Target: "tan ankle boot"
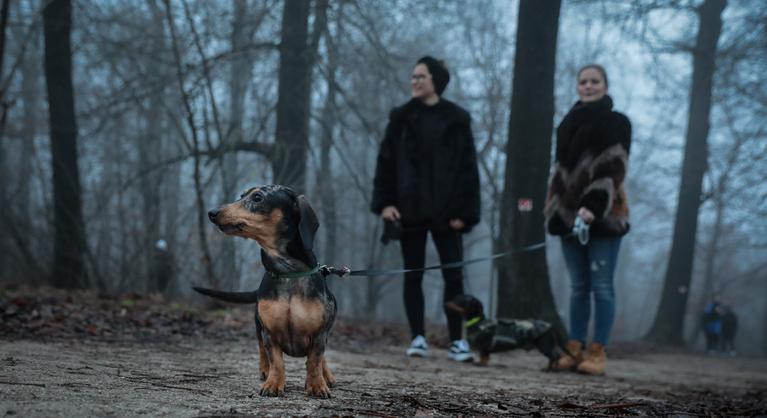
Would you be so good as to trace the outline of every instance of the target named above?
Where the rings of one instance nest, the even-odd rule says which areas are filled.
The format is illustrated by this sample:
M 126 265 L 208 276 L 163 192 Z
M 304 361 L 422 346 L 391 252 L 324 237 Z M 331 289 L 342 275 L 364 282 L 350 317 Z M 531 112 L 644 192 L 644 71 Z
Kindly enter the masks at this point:
M 569 340 L 566 345 L 567 350 L 572 356 L 564 354 L 560 357 L 554 366 L 554 370 L 561 371 L 573 371 L 583 359 L 582 346 L 582 342 L 575 340 Z
M 583 361 L 577 366 L 576 370 L 581 373 L 596 375 L 602 375 L 605 373 L 606 359 L 605 346 L 598 343 L 592 343 L 585 352 L 583 357 Z

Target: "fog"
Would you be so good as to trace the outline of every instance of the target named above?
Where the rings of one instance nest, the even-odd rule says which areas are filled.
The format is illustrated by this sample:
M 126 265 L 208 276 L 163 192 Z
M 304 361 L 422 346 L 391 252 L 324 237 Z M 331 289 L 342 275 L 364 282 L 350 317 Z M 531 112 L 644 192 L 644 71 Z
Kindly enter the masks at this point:
M 75 166 L 78 179 L 56 177 L 52 144 L 62 143 L 51 131 L 51 79 L 46 77 L 46 65 L 64 58 L 46 54 L 43 11 L 49 1 L 6 2 L 0 73 L 0 193 L 4 206 L 0 220 L 0 283 L 92 288 L 104 293 L 163 292 L 168 299 L 202 304 L 190 287 L 199 284 L 226 290 L 253 290 L 264 272 L 256 241 L 225 236 L 207 221 L 206 211 L 233 200 L 252 186 L 282 182 L 306 195 L 321 221 L 316 248 L 320 263 L 362 269 L 401 269 L 399 243 L 381 244 L 382 223 L 369 209 L 376 158 L 391 108 L 409 100 L 409 75 L 417 59 L 425 54 L 444 59 L 453 77 L 443 96 L 469 110 L 481 168 L 482 220 L 464 239 L 466 260 L 488 256 L 500 248 L 506 159 L 519 1 L 485 0 L 435 2 L 354 0 L 297 2 L 308 16 L 301 47 L 286 75 L 279 65 L 290 53 L 282 0 L 76 1 L 72 2 L 71 55 L 75 153 L 66 157 Z M 631 118 L 633 135 L 627 180 L 632 228 L 622 243 L 616 275 L 617 311 L 614 340 L 638 340 L 648 335 L 660 306 L 673 245 L 693 83 L 692 78 L 701 1 L 565 1 L 560 10 L 554 85 L 554 128 L 576 101 L 576 71 L 585 64 L 598 63 L 606 67 L 615 108 Z M 677 290 L 686 297 L 681 338 L 691 347 L 703 349 L 699 320 L 705 304 L 716 294 L 739 315 L 738 353 L 751 356 L 767 355 L 767 89 L 767 10 L 761 0 L 728 0 L 715 54 L 707 146 L 689 286 Z M 328 278 L 342 316 L 403 322 L 402 276 Z M 56 254 L 57 219 L 74 215 L 58 200 L 66 195 L 82 204 L 82 271 L 63 281 L 68 271 Z M 465 291 L 477 295 L 494 315 L 499 305 L 512 302 L 497 295 L 498 276 L 497 263 L 483 262 L 465 266 Z M 547 236 L 546 263 L 557 312 L 564 320 L 569 312 L 569 284 L 558 237 Z M 424 283 L 427 320 L 443 323 L 441 273 L 428 271 Z M 285 156 L 276 150 L 296 134 L 300 145 Z M 434 246 L 429 242 L 426 265 L 439 264 Z

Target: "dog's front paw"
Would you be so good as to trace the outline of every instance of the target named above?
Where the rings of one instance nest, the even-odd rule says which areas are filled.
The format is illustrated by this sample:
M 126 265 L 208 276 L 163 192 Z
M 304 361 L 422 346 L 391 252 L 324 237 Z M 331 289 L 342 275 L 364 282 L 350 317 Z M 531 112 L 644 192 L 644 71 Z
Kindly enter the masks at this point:
M 307 382 L 306 387 L 308 396 L 324 399 L 328 399 L 331 398 L 331 394 L 330 390 L 328 386 L 323 379 L 318 379 L 313 382 Z
M 280 396 L 284 394 L 284 387 L 279 385 L 268 381 L 262 385 L 259 394 L 261 396 L 276 397 Z
M 259 373 L 261 381 L 266 381 L 268 376 L 268 370 L 264 371 L 265 370 L 261 370 Z
M 326 367 L 323 371 L 323 377 L 326 382 L 328 387 L 332 388 L 334 387 L 336 383 L 336 379 L 332 372 L 327 368 Z
M 478 366 L 482 367 L 487 366 L 487 365 L 489 361 L 489 354 L 481 353 L 479 355 L 479 360 L 474 363 Z

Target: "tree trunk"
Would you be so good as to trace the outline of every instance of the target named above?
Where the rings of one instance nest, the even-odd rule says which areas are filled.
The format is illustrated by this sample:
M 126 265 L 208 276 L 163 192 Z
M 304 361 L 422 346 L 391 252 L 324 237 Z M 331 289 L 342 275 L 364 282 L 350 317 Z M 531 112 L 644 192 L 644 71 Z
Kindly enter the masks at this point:
M 552 123 L 554 112 L 554 89 L 555 61 L 560 1 L 545 1 L 521 0 L 519 11 L 508 142 L 506 149 L 506 171 L 500 224 L 503 247 L 510 249 L 516 249 L 545 240 L 543 209 L 551 156 Z M 498 286 L 498 316 L 517 318 L 534 317 L 550 321 L 563 332 L 550 287 L 545 251 L 540 249 L 532 252 L 516 253 L 500 262 Z M 525 199 L 533 204 L 530 210 L 521 209 L 518 203 Z
M 192 99 L 185 87 L 183 64 L 171 8 L 170 0 L 164 0 L 168 25 L 171 37 L 171 43 L 176 66 L 177 80 L 184 110 L 185 117 L 191 137 L 191 149 L 194 158 L 193 165 L 193 175 L 195 195 L 197 231 L 200 249 L 202 253 L 203 263 L 209 285 L 214 286 L 217 282 L 207 238 L 206 231 L 208 223 L 206 214 L 208 210 L 204 201 L 204 186 L 202 180 L 202 173 L 200 147 L 200 141 L 195 120 L 195 115 L 192 109 Z M 184 4 L 185 10 L 188 16 L 188 10 Z
M 171 164 L 163 170 L 160 184 L 158 185 L 162 198 L 160 202 L 160 217 L 159 236 L 166 241 L 168 253 L 173 257 L 178 251 L 177 231 L 179 227 L 180 212 L 179 207 L 181 200 L 181 164 Z M 167 128 L 168 120 L 163 116 L 158 119 L 160 132 L 159 155 L 159 160 L 166 160 L 185 152 L 179 144 L 183 141 L 168 132 Z M 161 40 L 156 45 L 163 53 L 172 54 L 171 45 L 167 43 L 166 34 L 164 30 L 165 20 L 165 13 L 158 2 L 150 1 L 148 3 L 152 25 L 157 28 L 157 32 L 162 35 Z M 182 101 L 175 90 L 165 87 L 156 93 L 156 98 L 150 102 L 150 110 L 164 116 L 163 99 L 170 103 Z M 177 275 L 171 275 L 165 278 L 165 286 L 173 286 Z M 170 67 L 161 69 L 164 78 L 170 74 Z
M 323 262 L 331 265 L 339 262 L 336 258 L 338 220 L 337 216 L 336 201 L 331 160 L 330 156 L 333 143 L 333 135 L 337 120 L 336 107 L 336 74 L 338 65 L 336 47 L 328 35 L 327 40 L 327 93 L 321 119 L 320 162 L 320 168 L 317 178 L 317 187 L 321 202 L 321 207 L 324 232 L 324 253 Z
M 283 13 L 281 33 L 279 79 L 276 129 L 272 160 L 274 182 L 287 186 L 300 193 L 305 191 L 306 165 L 308 150 L 308 126 L 310 103 L 310 87 L 312 67 L 312 58 L 308 41 L 308 22 L 310 7 L 310 0 L 285 0 Z
M 251 72 L 249 54 L 243 48 L 248 40 L 244 26 L 247 18 L 247 0 L 234 0 L 234 17 L 230 42 L 234 56 L 231 63 L 230 71 L 229 124 L 225 138 L 219 138 L 226 143 L 221 145 L 226 151 L 231 144 L 242 142 L 242 128 L 245 93 Z M 218 260 L 223 289 L 238 289 L 240 275 L 238 267 L 235 240 L 226 239 L 221 241 L 221 253 Z M 222 196 L 220 202 L 230 202 L 236 197 L 238 187 L 246 186 L 238 183 L 238 165 L 237 154 L 232 152 L 224 152 L 220 159 L 222 178 Z
M 765 297 L 764 302 L 763 318 L 762 323 L 763 336 L 762 351 L 765 356 L 767 356 L 767 297 Z M 767 296 L 767 280 L 763 280 L 761 281 L 764 285 L 765 296 Z
M 149 267 L 147 278 L 147 290 L 151 292 L 163 292 L 173 277 L 163 275 L 164 269 L 159 260 L 158 254 L 171 254 L 175 247 L 170 245 L 170 239 L 165 234 L 162 227 L 162 220 L 166 205 L 176 205 L 177 201 L 163 191 L 169 170 L 155 170 L 152 174 L 143 176 L 140 185 L 143 197 L 145 230 L 143 255 Z M 164 131 L 165 118 L 164 102 L 169 89 L 164 86 L 157 88 L 149 98 L 145 116 L 147 120 L 147 132 L 144 138 L 138 141 L 145 144 L 141 147 L 149 153 L 143 157 L 142 162 L 147 165 L 142 168 L 142 172 L 167 158 L 169 153 L 164 150 L 166 143 L 170 138 Z M 149 20 L 152 26 L 146 30 L 151 33 L 154 49 L 158 51 L 169 52 L 165 36 L 163 16 L 155 3 L 151 3 Z M 156 71 L 158 77 L 170 79 L 169 67 L 159 66 Z M 159 240 L 164 240 L 166 244 L 166 250 L 158 249 Z
M 5 92 L 0 89 L 0 187 L 0 199 L 4 202 L 8 202 L 9 170 L 5 155 L 5 148 L 3 145 L 4 131 L 8 106 L 5 96 Z M 10 2 L 9 0 L 3 0 L 0 9 L 0 81 L 3 81 L 3 71 L 5 43 L 5 34 L 7 25 Z M 4 243 L 0 240 L 0 280 L 6 277 L 8 265 L 8 255 Z
M 35 157 L 35 140 L 42 115 L 41 99 L 43 95 L 40 82 L 40 76 L 41 62 L 38 54 L 27 54 L 22 64 L 22 78 L 23 120 L 21 154 L 18 169 L 18 218 L 21 229 L 27 231 L 33 231 L 44 234 L 48 234 L 46 222 L 41 225 L 33 224 L 33 216 L 30 211 L 32 207 L 32 200 L 31 183 L 34 176 L 32 169 Z M 39 27 L 36 23 L 30 46 L 32 51 L 37 51 L 41 47 Z M 30 237 L 23 233 L 21 246 L 28 249 L 30 254 L 35 254 Z M 27 277 L 34 277 L 38 280 L 44 276 L 43 271 L 36 271 L 28 269 L 21 273 Z M 37 264 L 37 260 L 28 260 L 26 265 Z
M 136 290 L 153 292 L 159 290 L 155 279 L 155 246 L 160 237 L 160 206 L 163 199 L 161 197 L 162 171 L 155 170 L 141 177 L 139 184 L 141 195 L 143 230 L 141 254 L 142 265 L 139 271 L 143 280 L 139 283 L 134 283 Z M 163 113 L 161 109 L 162 89 L 156 94 L 152 95 L 144 112 L 146 120 L 146 132 L 137 141 L 139 156 L 139 170 L 143 173 L 161 160 L 161 150 L 162 140 L 161 130 Z M 152 29 L 161 31 L 161 27 Z
M 726 5 L 726 0 L 706 0 L 698 10 L 700 23 L 693 55 L 693 68 L 689 115 L 678 205 L 675 222 L 671 253 L 665 277 L 665 283 L 661 300 L 654 323 L 646 338 L 650 341 L 678 345 L 683 345 L 683 329 L 693 265 L 697 225 L 702 187 L 702 178 L 707 168 L 709 120 L 712 92 L 712 79 L 715 72 L 715 57 L 722 24 L 721 15 Z
M 52 284 L 57 287 L 68 288 L 77 288 L 86 286 L 86 281 L 83 257 L 85 246 L 85 231 L 82 213 L 81 190 L 78 168 L 77 133 L 72 77 L 72 57 L 70 40 L 71 32 L 71 0 L 53 0 L 46 4 L 43 14 L 44 18 L 45 48 L 45 68 L 49 106 L 49 116 L 52 158 L 54 194 L 54 260 Z

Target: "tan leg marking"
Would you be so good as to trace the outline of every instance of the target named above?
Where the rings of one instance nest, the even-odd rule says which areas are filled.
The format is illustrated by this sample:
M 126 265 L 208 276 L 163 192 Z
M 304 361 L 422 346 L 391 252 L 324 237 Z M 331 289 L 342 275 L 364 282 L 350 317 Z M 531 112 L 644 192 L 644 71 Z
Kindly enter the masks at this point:
M 330 390 L 323 376 L 322 355 L 312 350 L 307 356 L 306 365 L 306 389 L 309 396 L 321 398 L 325 399 L 331 396 Z
M 269 373 L 270 365 L 268 356 L 266 350 L 265 346 L 264 346 L 262 337 L 259 334 L 258 338 L 259 354 L 259 368 L 260 380 L 265 381 Z
M 268 377 L 266 381 L 262 386 L 260 392 L 260 396 L 279 396 L 284 393 L 285 383 L 285 372 L 283 354 L 281 348 L 275 344 L 272 344 L 269 351 L 269 364 L 270 364 Z
M 331 388 L 335 386 L 336 380 L 335 376 L 331 371 L 327 364 L 327 362 L 324 354 L 323 353 L 321 362 L 322 368 L 322 373 L 325 380 L 327 384 Z
M 489 360 L 490 356 L 489 354 L 484 353 L 480 353 L 480 358 L 478 364 L 480 366 L 486 366 Z

